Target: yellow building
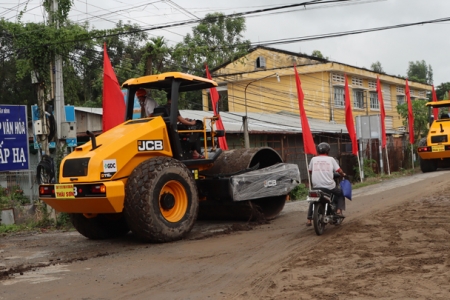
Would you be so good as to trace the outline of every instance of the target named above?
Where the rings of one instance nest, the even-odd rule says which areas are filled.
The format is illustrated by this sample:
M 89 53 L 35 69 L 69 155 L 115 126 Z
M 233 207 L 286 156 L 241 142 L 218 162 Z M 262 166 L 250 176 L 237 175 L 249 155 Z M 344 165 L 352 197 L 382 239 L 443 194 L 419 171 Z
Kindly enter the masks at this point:
M 314 119 L 340 124 L 345 124 L 344 99 L 344 75 L 347 75 L 350 90 L 353 112 L 353 116 L 381 114 L 376 89 L 377 75 L 381 80 L 386 116 L 385 126 L 387 131 L 404 131 L 402 120 L 397 112 L 397 105 L 406 101 L 405 90 L 405 79 L 395 76 L 377 73 L 367 69 L 287 51 L 260 46 L 250 50 L 248 54 L 236 60 L 222 65 L 212 70 L 212 79 L 219 83 L 219 90 L 227 103 L 225 109 L 230 112 L 251 113 L 286 113 L 299 114 L 296 84 L 293 65 L 296 63 L 305 97 L 304 103 L 307 116 Z M 427 93 L 432 91 L 433 86 L 409 81 L 411 99 L 427 99 Z M 204 97 L 204 107 L 208 107 L 207 97 Z

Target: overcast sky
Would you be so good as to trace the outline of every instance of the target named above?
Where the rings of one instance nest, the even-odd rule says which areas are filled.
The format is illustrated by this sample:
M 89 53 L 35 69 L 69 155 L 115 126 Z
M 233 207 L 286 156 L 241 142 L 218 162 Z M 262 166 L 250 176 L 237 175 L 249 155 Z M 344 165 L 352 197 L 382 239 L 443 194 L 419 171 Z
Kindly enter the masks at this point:
M 325 5 L 300 7 L 256 15 L 246 16 L 247 29 L 243 35 L 253 43 L 290 38 L 298 38 L 315 35 L 412 23 L 450 17 L 450 0 L 356 0 Z M 354 35 L 310 41 L 269 45 L 271 47 L 310 55 L 313 50 L 320 50 L 324 56 L 331 60 L 359 67 L 369 68 L 373 62 L 380 61 L 385 72 L 391 75 L 406 75 L 409 61 L 425 61 L 433 67 L 435 87 L 443 82 L 450 82 L 448 74 L 449 50 L 450 38 L 447 33 L 450 28 L 450 21 L 434 24 L 422 25 Z M 306 1 L 270 0 L 228 0 L 224 1 L 210 0 L 135 1 L 115 0 L 74 0 L 74 6 L 69 17 L 75 21 L 88 20 L 93 27 L 101 29 L 112 28 L 118 20 L 128 21 L 139 24 L 145 28 L 153 26 L 202 18 L 206 13 L 220 12 L 227 14 L 250 11 L 276 6 L 305 2 Z M 157 36 L 164 36 L 171 46 L 180 41 L 186 33 L 190 32 L 193 25 L 170 28 L 166 30 L 152 30 L 147 33 Z M 18 9 L 17 4 L 28 2 L 24 0 L 0 0 L 0 16 L 12 21 L 16 19 Z M 40 22 L 44 19 L 40 0 L 29 0 L 28 11 L 24 16 L 23 20 Z

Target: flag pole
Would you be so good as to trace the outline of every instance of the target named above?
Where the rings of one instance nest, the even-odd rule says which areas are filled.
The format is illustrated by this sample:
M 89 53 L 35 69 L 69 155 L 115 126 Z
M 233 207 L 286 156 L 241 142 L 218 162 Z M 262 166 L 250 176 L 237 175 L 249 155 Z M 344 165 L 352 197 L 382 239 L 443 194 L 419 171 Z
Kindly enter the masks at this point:
M 385 147 L 386 158 L 387 162 L 388 175 L 390 176 L 391 175 L 390 170 L 390 165 L 389 160 L 387 147 Z
M 414 170 L 414 156 L 413 147 L 413 143 L 411 143 L 411 152 L 412 166 L 412 170 Z
M 311 190 L 312 186 L 311 185 L 311 180 L 310 176 L 309 167 L 307 159 L 307 154 L 305 151 L 305 160 L 306 166 L 308 177 L 309 186 L 309 190 Z
M 362 173 L 362 169 L 360 159 L 359 154 L 358 152 L 357 155 L 356 154 L 358 161 L 359 171 L 360 177 L 359 175 L 361 183 L 363 182 L 363 176 L 365 175 L 360 175 L 364 173 Z

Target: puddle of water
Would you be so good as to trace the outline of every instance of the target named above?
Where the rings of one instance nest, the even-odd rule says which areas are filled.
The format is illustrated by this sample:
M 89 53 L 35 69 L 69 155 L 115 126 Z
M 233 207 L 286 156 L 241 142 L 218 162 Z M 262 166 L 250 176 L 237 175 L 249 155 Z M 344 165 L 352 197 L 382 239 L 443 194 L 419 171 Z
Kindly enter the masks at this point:
M 34 271 L 29 271 L 21 275 L 16 275 L 16 277 L 5 281 L 1 283 L 4 285 L 12 285 L 18 283 L 28 282 L 31 284 L 37 284 L 57 280 L 61 278 L 54 275 L 63 272 L 69 272 L 68 265 L 53 265 L 44 268 L 40 268 Z

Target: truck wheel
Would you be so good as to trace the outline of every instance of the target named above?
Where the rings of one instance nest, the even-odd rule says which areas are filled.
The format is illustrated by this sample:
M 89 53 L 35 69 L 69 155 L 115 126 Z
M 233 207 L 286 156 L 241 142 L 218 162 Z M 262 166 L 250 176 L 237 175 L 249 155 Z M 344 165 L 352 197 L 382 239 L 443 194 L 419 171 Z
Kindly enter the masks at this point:
M 421 170 L 423 173 L 432 172 L 437 170 L 437 163 L 433 160 L 426 160 L 422 159 L 419 157 L 420 166 Z
M 78 232 L 84 236 L 90 239 L 96 240 L 113 238 L 126 235 L 130 230 L 128 226 L 122 213 L 114 214 L 99 214 L 95 217 L 89 218 L 84 215 L 80 213 L 74 213 L 70 215 L 70 219 L 73 225 Z
M 419 155 L 419 161 L 421 170 L 423 173 L 432 172 L 437 170 L 437 162 L 434 160 L 428 160 L 422 159 Z M 419 141 L 418 145 L 419 147 L 423 146 L 427 146 L 427 138 L 423 138 Z
M 143 162 L 134 169 L 129 178 L 126 185 L 124 211 L 127 221 L 132 231 L 137 237 L 146 242 L 168 242 L 181 239 L 191 230 L 198 215 L 198 194 L 195 182 L 190 170 L 183 164 L 177 160 L 167 157 L 154 157 Z

